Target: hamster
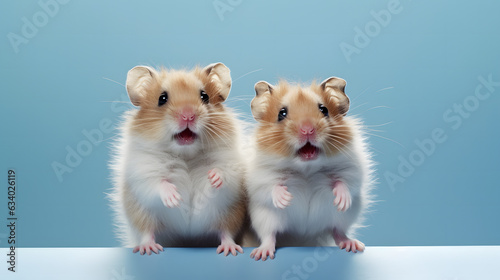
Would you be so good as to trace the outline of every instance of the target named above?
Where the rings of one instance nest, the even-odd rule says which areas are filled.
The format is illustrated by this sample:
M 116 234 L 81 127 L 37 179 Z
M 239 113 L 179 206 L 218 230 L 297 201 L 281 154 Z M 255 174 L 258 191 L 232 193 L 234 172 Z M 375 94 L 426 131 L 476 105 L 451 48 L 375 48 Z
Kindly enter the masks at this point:
M 242 185 L 244 167 L 242 163 L 240 126 L 236 115 L 222 104 L 227 99 L 231 86 L 230 70 L 223 63 L 215 63 L 203 68 L 196 68 L 190 71 L 180 70 L 155 69 L 145 66 L 136 66 L 127 73 L 126 87 L 131 103 L 140 108 L 127 111 L 121 129 L 121 136 L 114 148 L 114 159 L 111 164 L 114 186 L 110 195 L 115 212 L 119 236 L 124 246 L 134 248 L 133 252 L 143 254 L 159 253 L 165 247 L 218 246 L 216 253 L 232 254 L 243 253 L 242 249 L 235 241 L 246 216 L 246 195 Z
M 284 81 L 275 86 L 263 81 L 254 84 L 256 95 L 251 103 L 251 111 L 257 123 L 253 136 L 253 157 L 250 161 L 246 179 L 249 199 L 248 209 L 252 225 L 261 242 L 259 247 L 252 251 L 250 256 L 256 260 L 274 258 L 275 246 L 306 246 L 333 245 L 333 241 L 342 249 L 355 252 L 364 250 L 364 243 L 350 237 L 351 230 L 359 225 L 363 213 L 372 201 L 370 191 L 374 183 L 371 155 L 368 150 L 361 123 L 358 119 L 346 116 L 349 108 L 349 99 L 345 93 L 346 81 L 340 78 L 331 77 L 319 84 L 313 83 L 307 87 L 292 85 Z

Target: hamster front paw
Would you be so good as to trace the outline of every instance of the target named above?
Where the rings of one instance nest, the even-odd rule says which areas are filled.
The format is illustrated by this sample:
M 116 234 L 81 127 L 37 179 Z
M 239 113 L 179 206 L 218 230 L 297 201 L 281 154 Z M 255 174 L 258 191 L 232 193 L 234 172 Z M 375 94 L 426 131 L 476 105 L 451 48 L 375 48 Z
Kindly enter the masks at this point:
M 180 195 L 177 191 L 177 187 L 166 180 L 163 180 L 160 192 L 160 196 L 162 201 L 165 206 L 171 208 L 178 207 L 180 204 L 180 200 L 182 200 L 181 196 Z
M 290 203 L 293 197 L 291 193 L 287 191 L 287 187 L 282 185 L 275 185 L 272 192 L 272 197 L 273 205 L 278 208 L 283 209 L 287 207 Z
M 337 210 L 340 211 L 344 212 L 350 208 L 352 201 L 351 195 L 349 190 L 347 186 L 346 186 L 344 182 L 337 180 L 334 184 L 333 189 L 333 193 L 335 197 L 334 204 L 336 207 L 337 205 Z
M 208 172 L 208 178 L 212 186 L 213 187 L 217 189 L 221 187 L 223 183 L 222 177 L 220 175 L 220 171 L 216 168 L 212 169 Z

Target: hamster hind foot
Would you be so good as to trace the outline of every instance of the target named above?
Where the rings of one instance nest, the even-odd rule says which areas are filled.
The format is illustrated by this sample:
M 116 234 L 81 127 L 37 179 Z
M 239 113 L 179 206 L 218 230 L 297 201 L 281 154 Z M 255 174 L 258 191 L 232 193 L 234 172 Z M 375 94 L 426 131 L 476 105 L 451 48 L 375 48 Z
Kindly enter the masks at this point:
M 352 252 L 351 251 L 354 253 L 360 252 L 364 252 L 365 246 L 363 243 L 356 239 L 351 239 L 346 236 L 344 232 L 341 231 L 334 228 L 333 237 L 337 245 L 341 250 L 345 249 L 347 253 L 348 252 Z
M 257 261 L 261 259 L 263 261 L 267 260 L 268 255 L 270 259 L 274 259 L 275 247 L 276 242 L 275 237 L 269 236 L 271 237 L 266 238 L 259 247 L 255 249 L 251 252 L 250 257 L 255 259 Z
M 221 245 L 219 245 L 216 251 L 217 254 L 224 252 L 224 256 L 228 256 L 229 252 L 230 253 L 234 256 L 236 256 L 238 252 L 242 254 L 243 254 L 243 250 L 241 246 L 237 245 L 233 239 L 231 238 L 229 234 L 225 233 L 224 232 L 221 236 Z
M 159 244 L 155 242 L 155 239 L 153 234 L 152 234 L 142 242 L 141 243 L 141 244 L 137 246 L 133 249 L 133 253 L 141 252 L 139 253 L 142 255 L 146 254 L 151 255 L 153 251 L 155 254 L 159 254 L 159 251 L 164 251 L 163 247 Z

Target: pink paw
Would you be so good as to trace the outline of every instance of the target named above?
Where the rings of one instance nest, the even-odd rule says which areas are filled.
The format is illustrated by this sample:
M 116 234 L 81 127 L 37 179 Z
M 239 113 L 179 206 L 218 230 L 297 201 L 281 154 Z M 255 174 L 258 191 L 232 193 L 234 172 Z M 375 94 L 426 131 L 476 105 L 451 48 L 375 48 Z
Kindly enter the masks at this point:
M 287 191 L 287 187 L 282 185 L 276 185 L 273 190 L 272 193 L 272 200 L 275 207 L 282 209 L 286 208 L 290 203 L 293 197 L 291 193 Z
M 361 242 L 355 239 L 350 239 L 346 238 L 348 239 L 343 240 L 338 243 L 338 247 L 341 249 L 345 249 L 348 253 L 349 252 L 351 251 L 355 253 L 359 251 L 359 252 L 363 252 L 365 248 L 365 245 Z
M 266 260 L 269 255 L 270 260 L 271 259 L 275 259 L 274 258 L 275 247 L 270 245 L 268 246 L 261 245 L 261 246 L 255 249 L 251 252 L 250 257 L 255 259 L 257 261 L 261 259 L 264 261 Z
M 159 251 L 164 251 L 163 247 L 159 244 L 158 244 L 153 240 L 140 245 L 135 247 L 133 250 L 133 254 L 134 253 L 140 252 L 141 255 L 148 254 L 146 255 L 151 255 L 153 251 L 155 254 L 159 254 Z
M 172 208 L 177 207 L 179 206 L 182 199 L 180 195 L 177 191 L 177 187 L 166 180 L 162 180 L 162 187 L 160 191 L 160 196 L 163 203 L 166 207 Z
M 212 186 L 213 187 L 217 189 L 221 187 L 223 183 L 219 170 L 216 167 L 208 172 L 208 179 L 209 179 Z
M 333 194 L 335 195 L 334 205 L 337 206 L 338 211 L 342 211 L 343 212 L 349 209 L 352 203 L 352 200 L 350 192 L 346 185 L 341 181 L 336 181 L 334 184 L 333 190 Z
M 235 256 L 237 255 L 237 252 L 243 254 L 243 250 L 242 247 L 233 242 L 225 242 L 223 241 L 218 247 L 216 253 L 219 254 L 223 252 L 224 252 L 224 256 L 228 256 L 229 252 L 230 253 Z

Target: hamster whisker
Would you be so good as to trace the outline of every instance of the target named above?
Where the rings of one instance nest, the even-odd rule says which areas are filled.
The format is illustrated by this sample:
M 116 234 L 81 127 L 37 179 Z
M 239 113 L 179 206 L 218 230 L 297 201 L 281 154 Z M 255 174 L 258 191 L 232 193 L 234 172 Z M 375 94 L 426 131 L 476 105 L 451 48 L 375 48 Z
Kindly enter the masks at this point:
M 338 150 L 344 154 L 345 156 L 349 157 L 349 158 L 354 160 L 352 156 L 344 150 L 341 146 L 343 146 L 348 149 L 352 154 L 354 152 L 347 146 L 343 145 L 343 143 L 338 140 L 334 138 L 329 137 L 328 139 L 327 137 L 327 142 L 332 145 Z M 339 146 L 335 145 L 336 144 L 328 140 L 332 140 L 339 144 Z
M 341 142 L 341 140 L 346 142 L 347 143 L 351 143 L 351 140 L 345 138 L 337 135 L 330 135 L 329 138 L 330 139 L 335 141 L 346 148 L 351 152 L 353 152 L 350 147 L 345 145 L 345 144 Z
M 280 139 L 281 137 L 278 131 L 271 131 L 267 133 L 270 135 L 266 135 L 265 140 L 270 141 L 268 140 Z
M 249 72 L 239 77 L 234 80 L 233 79 L 233 83 L 234 83 L 238 80 L 250 74 L 263 70 L 263 68 L 259 68 L 261 69 L 257 69 Z
M 356 109 L 368 104 L 368 102 L 366 102 L 361 104 L 360 104 L 354 107 L 355 108 L 353 108 L 348 109 L 352 112 L 356 110 Z
M 101 77 L 104 79 L 110 81 L 119 85 L 120 85 L 125 88 L 125 85 L 122 84 L 116 81 L 106 77 Z
M 222 136 L 215 132 L 215 128 L 210 126 L 211 125 L 206 125 L 204 126 L 205 130 L 201 134 L 207 138 L 208 140 L 208 138 L 212 139 L 213 142 L 217 143 L 218 141 L 218 139 L 222 141 L 224 145 L 228 146 L 227 140 L 222 137 Z
M 202 139 L 206 137 L 209 138 L 210 138 L 215 142 L 217 142 L 213 135 L 210 133 L 202 132 L 201 134 L 202 138 L 201 136 Z
M 329 147 L 329 146 L 333 146 L 333 148 L 336 148 L 334 149 L 347 157 L 349 157 L 347 153 L 342 149 L 334 143 L 330 141 L 327 140 L 327 145 L 328 143 L 327 147 L 329 151 L 333 153 L 334 152 L 336 152 Z
M 385 137 L 375 134 L 367 132 L 365 132 L 365 134 L 381 138 L 392 142 L 400 146 L 405 149 L 406 149 L 406 147 L 400 143 L 392 139 Z
M 130 102 L 126 101 L 101 101 L 99 102 L 114 103 L 123 103 L 130 104 Z
M 272 146 L 278 146 L 282 143 L 286 142 L 285 139 L 282 139 L 278 141 L 273 143 Z
M 391 122 L 382 123 L 384 124 L 374 125 L 368 125 L 364 124 L 361 126 L 366 127 L 377 127 L 387 125 L 393 123 L 393 121 L 389 121 Z
M 340 140 L 342 140 L 348 143 L 351 143 L 351 139 L 347 137 L 345 136 L 347 135 L 335 134 L 334 135 L 330 135 L 330 136 Z M 347 136 L 349 136 L 348 134 Z
M 360 115 L 365 113 L 371 110 L 376 109 L 384 108 L 387 109 L 392 109 L 391 107 L 387 106 L 376 106 L 369 108 L 359 113 Z
M 218 130 L 225 131 L 230 131 L 234 130 L 232 124 L 228 122 L 217 120 L 217 121 L 210 119 L 209 119 L 206 124 L 206 125 L 210 125 L 213 129 L 218 128 Z
M 379 132 L 385 132 L 387 131 L 373 129 L 371 128 L 364 127 L 365 130 L 367 130 Z M 334 128 L 348 128 L 351 126 L 345 125 L 335 125 Z
M 365 128 L 365 130 L 367 130 L 377 132 L 388 132 L 384 130 L 379 130 L 375 129 Z
M 147 118 L 145 119 L 141 119 L 141 123 L 135 123 L 130 126 L 135 128 L 138 127 L 142 127 L 144 126 L 144 122 L 153 122 L 163 120 L 163 118 Z
M 206 124 L 205 129 L 212 133 L 208 133 L 209 136 L 215 141 L 216 141 L 215 137 L 216 137 L 221 140 L 224 144 L 225 146 L 229 147 L 231 146 L 228 140 L 227 139 L 231 137 L 226 133 L 222 131 L 218 131 L 220 132 L 220 134 L 215 131 L 216 128 L 209 126 L 211 125 L 207 125 Z M 224 135 L 221 135 L 222 134 Z M 226 137 L 223 137 L 224 136 Z
M 236 97 L 230 98 L 232 99 L 227 101 L 227 102 L 236 101 L 251 101 L 254 96 L 247 95 L 245 95 L 249 97 L 242 96 Z
M 159 117 L 150 117 L 148 118 L 143 118 L 139 119 L 142 121 L 157 120 L 161 120 L 165 118 Z
M 231 138 L 231 135 L 222 129 L 220 128 L 228 128 L 230 127 L 226 127 L 219 125 L 221 124 L 217 125 L 209 123 L 204 127 L 206 127 L 208 128 L 218 136 L 224 136 L 224 138 Z
M 351 99 L 351 103 L 355 103 L 356 100 L 366 93 L 366 92 L 370 87 L 370 86 L 366 88 L 359 94 L 360 95 L 355 96 Z

